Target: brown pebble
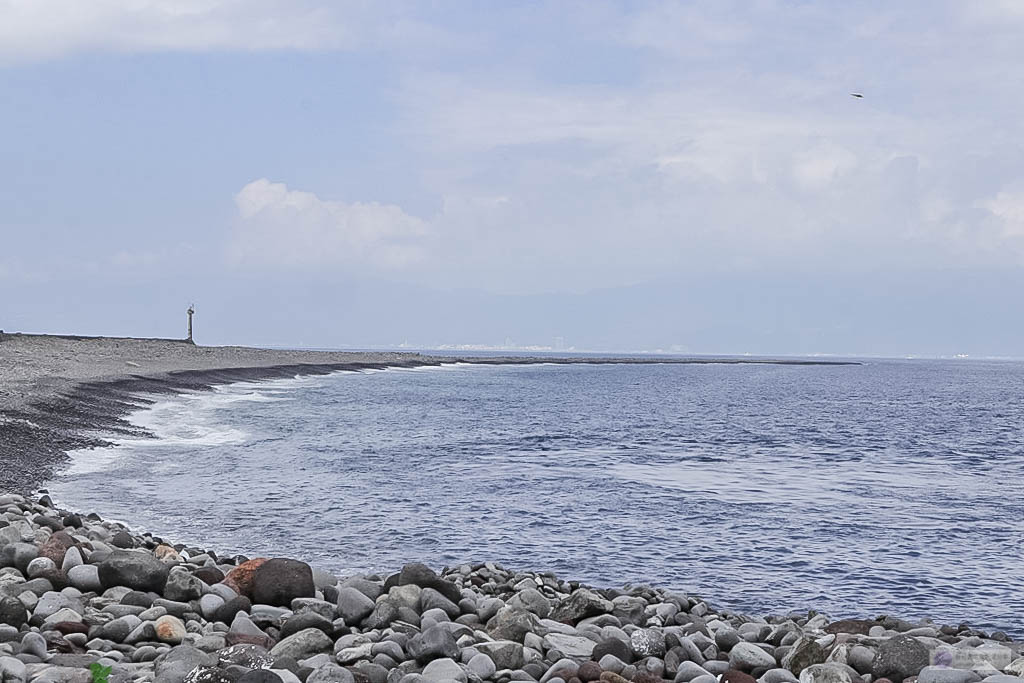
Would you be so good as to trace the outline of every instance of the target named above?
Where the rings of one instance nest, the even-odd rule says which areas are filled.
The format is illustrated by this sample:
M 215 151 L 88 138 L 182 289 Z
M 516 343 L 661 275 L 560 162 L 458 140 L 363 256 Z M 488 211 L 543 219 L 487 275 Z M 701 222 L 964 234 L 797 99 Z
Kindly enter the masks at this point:
M 606 683 L 629 683 L 628 680 L 620 675 L 610 671 L 604 671 L 600 676 L 600 680 Z
M 50 558 L 59 569 L 61 567 L 67 550 L 78 545 L 77 541 L 66 531 L 59 531 L 54 533 L 39 547 L 38 556 Z
M 156 558 L 166 562 L 178 562 L 182 559 L 178 552 L 171 546 L 165 544 L 161 544 L 156 547 L 153 554 Z
M 590 661 L 586 661 L 581 664 L 577 672 L 577 676 L 582 682 L 587 683 L 600 679 L 602 672 L 600 665 L 596 662 Z

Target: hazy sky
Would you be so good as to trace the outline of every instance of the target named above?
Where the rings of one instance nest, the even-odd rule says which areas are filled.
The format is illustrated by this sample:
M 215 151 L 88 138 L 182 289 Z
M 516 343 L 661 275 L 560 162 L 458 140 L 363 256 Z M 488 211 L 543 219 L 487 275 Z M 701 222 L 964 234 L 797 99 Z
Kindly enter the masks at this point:
M 188 302 L 195 300 L 197 341 L 327 347 L 408 344 L 556 345 L 588 349 L 752 353 L 981 354 L 1024 356 L 1024 3 L 1017 0 L 600 2 L 315 2 L 288 0 L 0 0 L 0 328 L 8 330 L 181 336 Z

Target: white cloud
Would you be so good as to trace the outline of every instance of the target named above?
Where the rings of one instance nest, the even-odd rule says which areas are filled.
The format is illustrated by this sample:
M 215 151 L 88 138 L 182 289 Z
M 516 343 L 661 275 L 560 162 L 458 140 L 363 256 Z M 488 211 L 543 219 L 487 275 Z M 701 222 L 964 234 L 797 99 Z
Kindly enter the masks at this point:
M 992 212 L 1001 222 L 1003 235 L 1007 237 L 1016 238 L 1024 237 L 1024 189 L 1019 188 L 1012 190 L 1000 191 L 994 198 L 978 203 L 979 206 Z
M 374 143 L 388 159 L 369 174 L 409 159 L 407 173 L 374 176 L 402 206 L 440 206 L 426 221 L 395 206 L 334 201 L 263 179 L 249 184 L 236 197 L 239 214 L 229 251 L 238 263 L 300 267 L 356 266 L 391 267 L 449 283 L 515 292 L 613 286 L 688 269 L 747 267 L 796 268 L 954 266 L 965 262 L 998 265 L 1023 261 L 1016 193 L 1005 189 L 1022 161 L 1010 153 L 1024 137 L 1019 111 L 1024 102 L 1005 66 L 1024 54 L 992 16 L 1014 13 L 1014 2 L 979 3 L 974 14 L 955 2 L 911 2 L 868 11 L 858 4 L 821 5 L 770 0 L 574 4 L 475 10 L 459 4 L 423 12 L 432 22 L 418 23 L 410 4 L 392 3 L 238 0 L 0 0 L 0 53 L 66 53 L 84 50 L 149 50 L 370 49 L 399 44 L 405 56 L 365 75 L 376 96 L 344 105 L 380 107 Z M 440 45 L 458 45 L 458 59 L 437 59 Z M 319 169 L 323 160 L 297 155 L 293 163 Z M 447 42 L 428 38 L 439 30 L 452 31 Z
M 801 187 L 811 190 L 821 190 L 839 179 L 840 175 L 851 170 L 855 165 L 857 160 L 855 155 L 845 148 L 832 142 L 820 142 L 812 148 L 797 154 L 794 175 L 797 182 Z
M 415 21 L 401 4 L 388 6 L 351 0 L 328 3 L 299 0 L 0 0 L 0 61 L 27 61 L 50 58 L 83 51 L 139 52 L 160 51 L 353 49 L 384 44 L 402 44 L 435 31 Z
M 430 235 L 425 221 L 406 213 L 398 206 L 375 203 L 348 203 L 321 199 L 314 193 L 292 190 L 282 183 L 274 183 L 264 178 L 248 183 L 235 197 L 239 215 L 228 249 L 230 260 L 237 265 L 292 268 L 346 266 L 357 268 L 400 268 L 419 261 L 423 257 L 424 240 Z

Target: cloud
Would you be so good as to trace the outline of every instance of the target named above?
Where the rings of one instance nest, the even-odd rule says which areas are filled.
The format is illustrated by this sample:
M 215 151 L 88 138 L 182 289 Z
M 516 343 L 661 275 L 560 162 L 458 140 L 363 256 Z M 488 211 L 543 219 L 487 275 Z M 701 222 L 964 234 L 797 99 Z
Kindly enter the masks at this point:
M 342 265 L 357 268 L 401 269 L 422 259 L 424 242 L 430 235 L 425 221 L 406 213 L 398 206 L 375 203 L 349 203 L 320 199 L 316 194 L 289 189 L 284 183 L 275 183 L 263 178 L 249 183 L 235 196 L 238 218 L 228 246 L 229 261 L 243 267 L 298 268 L 328 268 Z
M 1010 190 L 1000 191 L 994 198 L 979 203 L 980 207 L 986 209 L 996 216 L 1001 223 L 1003 236 L 1010 238 L 1024 238 L 1024 187 L 1018 187 Z
M 386 188 L 394 206 L 335 200 L 262 179 L 249 184 L 236 197 L 238 214 L 228 248 L 234 262 L 254 267 L 394 267 L 435 283 L 511 292 L 589 289 L 629 284 L 682 271 L 765 267 L 786 270 L 1024 264 L 1013 182 L 1024 159 L 1021 92 L 1004 66 L 1024 55 L 994 16 L 1015 13 L 1013 2 L 978 3 L 912 2 L 867 10 L 856 3 L 821 5 L 770 0 L 500 5 L 480 10 L 470 3 L 416 10 L 424 4 L 260 0 L 0 1 L 0 52 L 49 50 L 55 55 L 87 50 L 376 50 L 389 45 L 387 65 L 364 59 L 368 98 L 346 100 L 325 91 L 322 110 L 347 108 L 376 122 L 369 130 L 375 162 L 355 170 L 345 158 L 330 158 L 340 174 Z M 324 166 L 318 147 L 297 145 L 277 158 L 308 176 Z M 323 132 L 338 150 L 347 133 L 340 127 Z M 867 98 L 855 101 L 848 93 L 862 90 Z
M 0 0 L 0 61 L 27 61 L 52 58 L 83 51 L 133 52 L 236 50 L 347 50 L 391 44 L 404 44 L 434 31 L 418 21 L 401 5 L 384 6 L 356 1 L 326 3 L 303 0 L 87 0 Z
M 437 75 L 420 77 L 406 87 L 408 137 L 426 148 L 426 158 L 445 158 L 446 168 L 438 173 L 438 192 L 446 198 L 446 210 L 434 221 L 440 241 L 458 238 L 459 250 L 481 262 L 479 278 L 506 292 L 536 287 L 581 289 L 632 283 L 681 270 L 762 267 L 800 269 L 883 267 L 956 267 L 965 263 L 1007 265 L 1024 263 L 1024 251 L 1005 234 L 987 228 L 975 202 L 992 196 L 988 185 L 972 178 L 977 167 L 999 168 L 993 136 L 974 118 L 950 121 L 906 111 L 890 112 L 807 82 L 797 103 L 771 98 L 763 84 L 749 84 L 763 101 L 751 103 L 743 76 L 719 82 L 691 77 L 646 88 L 594 86 L 498 85 Z M 506 196 L 503 206 L 456 200 L 458 197 Z

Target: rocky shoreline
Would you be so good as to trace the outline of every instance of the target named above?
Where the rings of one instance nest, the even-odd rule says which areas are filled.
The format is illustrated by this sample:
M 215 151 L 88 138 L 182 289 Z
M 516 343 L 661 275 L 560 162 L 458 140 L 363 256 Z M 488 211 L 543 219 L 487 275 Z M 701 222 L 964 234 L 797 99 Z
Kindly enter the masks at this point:
M 822 614 L 758 617 L 717 610 L 700 598 L 644 586 L 597 590 L 547 573 L 508 570 L 491 563 L 444 568 L 439 574 L 420 564 L 407 565 L 392 575 L 336 577 L 293 558 L 222 557 L 210 550 L 170 543 L 148 534 L 136 534 L 122 524 L 58 509 L 46 495 L 36 499 L 17 494 L 0 494 L 0 663 L 1 681 L 90 683 L 94 681 L 182 683 L 388 683 L 538 681 L 542 683 L 718 683 L 1024 683 L 1024 644 L 1002 634 L 893 618 L 833 620 Z

